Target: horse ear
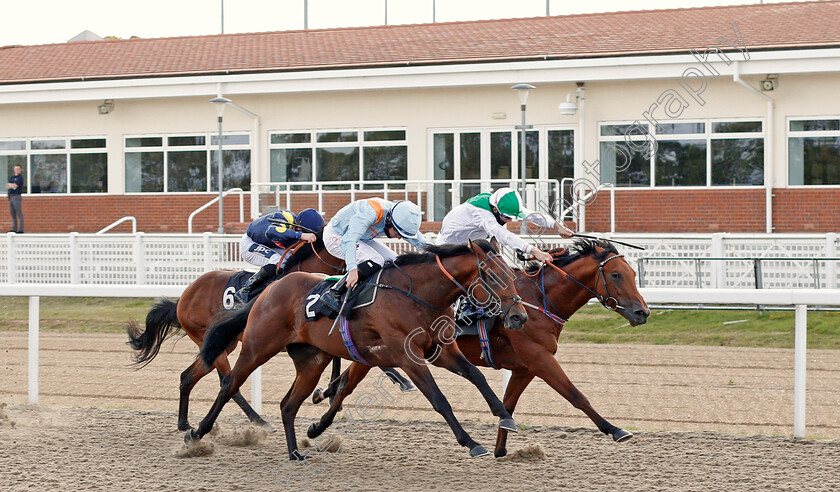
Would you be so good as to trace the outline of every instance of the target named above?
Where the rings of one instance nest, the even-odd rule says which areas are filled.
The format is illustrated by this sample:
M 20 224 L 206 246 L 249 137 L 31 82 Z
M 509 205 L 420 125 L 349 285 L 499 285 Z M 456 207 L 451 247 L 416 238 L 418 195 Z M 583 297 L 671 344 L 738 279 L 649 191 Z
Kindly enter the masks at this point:
M 481 257 L 481 253 L 484 251 L 470 239 L 469 238 L 468 243 L 470 248 L 476 256 Z

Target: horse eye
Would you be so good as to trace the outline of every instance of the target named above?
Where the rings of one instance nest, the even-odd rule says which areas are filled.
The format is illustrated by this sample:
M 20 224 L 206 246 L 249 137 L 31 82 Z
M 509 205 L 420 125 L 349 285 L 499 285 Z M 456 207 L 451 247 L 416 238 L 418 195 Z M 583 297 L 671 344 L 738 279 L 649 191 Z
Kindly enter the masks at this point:
M 618 279 L 622 277 L 621 276 L 619 273 L 615 272 L 611 274 L 612 278 Z

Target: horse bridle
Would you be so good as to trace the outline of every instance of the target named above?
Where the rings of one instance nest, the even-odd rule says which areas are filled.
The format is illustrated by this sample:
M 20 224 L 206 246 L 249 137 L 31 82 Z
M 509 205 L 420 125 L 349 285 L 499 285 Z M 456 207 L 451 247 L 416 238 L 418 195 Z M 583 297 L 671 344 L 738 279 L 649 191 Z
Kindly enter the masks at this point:
M 598 273 L 593 288 L 589 288 L 577 279 L 555 265 L 552 262 L 546 263 L 558 271 L 563 276 L 571 280 L 588 292 L 599 301 L 599 303 L 607 309 L 617 312 L 625 308 L 618 303 L 617 299 L 609 294 L 608 288 L 604 271 L 604 265 L 613 259 L 624 258 L 624 254 L 616 254 L 601 261 L 598 266 Z M 597 288 L 600 281 L 603 285 L 605 295 L 597 294 Z M 609 305 L 610 299 L 614 303 L 614 307 Z M 542 293 L 545 297 L 545 292 Z
M 504 313 L 503 319 L 507 317 L 513 306 L 518 303 L 523 303 L 522 298 L 517 294 L 511 296 L 503 297 L 495 296 L 497 295 L 488 288 L 484 288 L 488 293 L 496 299 L 498 298 L 500 309 L 504 301 L 511 300 L 511 301 Z M 494 260 L 505 261 L 501 255 L 492 253 L 488 253 L 486 258 L 481 262 L 476 254 L 477 271 L 479 279 L 483 285 L 489 285 L 489 283 L 484 277 L 482 264 L 490 260 Z M 448 272 L 441 262 L 440 257 L 436 255 L 436 260 L 439 267 L 446 277 L 456 285 L 468 297 L 472 297 L 469 291 Z M 502 314 L 501 309 L 498 312 L 492 311 L 485 312 L 491 317 L 496 317 Z

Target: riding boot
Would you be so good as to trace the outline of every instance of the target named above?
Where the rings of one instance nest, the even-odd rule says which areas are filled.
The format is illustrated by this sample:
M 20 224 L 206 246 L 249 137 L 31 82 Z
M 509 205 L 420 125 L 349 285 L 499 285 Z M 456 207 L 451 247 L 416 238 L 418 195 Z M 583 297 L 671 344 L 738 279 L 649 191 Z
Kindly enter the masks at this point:
M 340 309 L 341 305 L 341 297 L 347 289 L 346 283 L 348 272 L 328 290 L 321 297 L 321 303 L 325 305 L 337 313 Z
M 354 304 L 357 297 L 361 291 L 363 286 L 368 279 L 381 269 L 381 266 L 371 260 L 367 260 L 357 266 L 358 272 L 358 280 L 355 286 L 347 293 L 346 298 L 347 298 L 340 315 L 348 319 L 349 319 Z
M 251 290 L 272 276 L 273 276 L 276 271 L 277 266 L 274 264 L 267 264 L 251 276 L 246 282 L 241 289 L 234 294 L 236 301 L 243 304 L 248 302 Z

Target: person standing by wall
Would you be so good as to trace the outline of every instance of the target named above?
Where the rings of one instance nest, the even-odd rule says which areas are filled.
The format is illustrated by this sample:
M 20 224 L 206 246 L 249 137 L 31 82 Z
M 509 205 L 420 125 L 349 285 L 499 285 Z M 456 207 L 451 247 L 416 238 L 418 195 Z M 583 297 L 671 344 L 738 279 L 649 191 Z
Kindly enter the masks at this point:
M 14 167 L 14 174 L 10 177 L 6 186 L 8 195 L 10 209 L 10 213 L 12 217 L 12 229 L 8 232 L 15 232 L 19 234 L 24 233 L 24 224 L 22 210 L 22 194 L 24 187 L 24 182 L 21 173 L 23 169 L 19 165 Z

